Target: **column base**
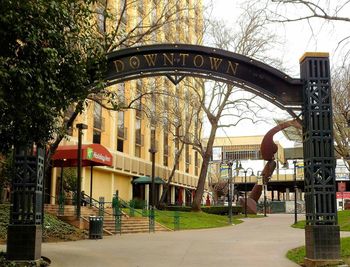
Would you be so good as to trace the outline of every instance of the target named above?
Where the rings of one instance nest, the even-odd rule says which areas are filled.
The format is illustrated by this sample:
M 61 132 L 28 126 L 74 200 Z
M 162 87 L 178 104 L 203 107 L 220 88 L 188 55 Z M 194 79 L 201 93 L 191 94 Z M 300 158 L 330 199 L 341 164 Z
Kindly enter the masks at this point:
M 331 266 L 335 266 L 342 265 L 344 262 L 341 260 L 336 260 L 318 259 L 314 259 L 304 258 L 304 266 L 307 267 L 314 267 Z M 349 265 L 344 265 L 347 266 Z
M 42 225 L 9 225 L 8 228 L 7 251 L 7 259 L 10 260 L 16 260 L 14 261 L 21 260 L 26 260 L 33 261 L 41 259 L 42 230 Z
M 305 266 L 325 266 L 331 263 L 336 264 L 342 262 L 340 255 L 340 230 L 338 225 L 306 225 L 305 230 L 306 256 L 305 259 Z

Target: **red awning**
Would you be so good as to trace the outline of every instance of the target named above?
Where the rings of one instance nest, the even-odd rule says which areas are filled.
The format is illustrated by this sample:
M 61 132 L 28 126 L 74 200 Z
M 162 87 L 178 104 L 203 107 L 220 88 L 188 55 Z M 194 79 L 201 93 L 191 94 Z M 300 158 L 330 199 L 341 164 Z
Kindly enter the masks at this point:
M 99 144 L 91 144 L 87 145 L 82 145 L 82 166 L 112 166 L 112 156 L 110 152 L 103 146 Z M 54 167 L 73 167 L 77 166 L 77 155 L 78 145 L 68 145 L 66 146 L 59 146 L 52 158 Z

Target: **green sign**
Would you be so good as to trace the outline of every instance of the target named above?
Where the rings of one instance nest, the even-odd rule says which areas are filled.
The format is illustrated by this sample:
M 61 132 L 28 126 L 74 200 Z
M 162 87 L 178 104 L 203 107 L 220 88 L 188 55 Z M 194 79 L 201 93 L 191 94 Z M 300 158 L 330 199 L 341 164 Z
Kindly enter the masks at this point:
M 93 148 L 88 147 L 87 150 L 87 157 L 88 159 L 92 159 L 93 157 L 93 153 L 94 155 L 93 150 Z

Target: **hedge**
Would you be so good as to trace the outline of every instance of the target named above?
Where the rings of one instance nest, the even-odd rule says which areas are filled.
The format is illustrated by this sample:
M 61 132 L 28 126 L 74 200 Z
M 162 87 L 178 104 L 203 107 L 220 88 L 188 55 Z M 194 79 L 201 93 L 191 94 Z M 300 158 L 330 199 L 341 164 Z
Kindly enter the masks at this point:
M 201 210 L 206 213 L 212 214 L 223 215 L 227 215 L 229 212 L 228 206 L 204 206 L 206 207 L 201 207 Z M 171 211 L 175 211 L 190 212 L 192 208 L 188 206 L 166 206 L 165 209 Z M 242 213 L 242 209 L 243 210 L 241 206 L 233 206 L 232 208 L 232 212 L 234 215 L 237 214 Z
M 191 210 L 192 208 L 188 206 L 167 206 L 166 205 L 165 210 L 172 211 L 190 212 L 191 212 Z
M 203 207 L 201 208 L 203 212 L 205 212 L 211 214 L 223 215 L 227 215 L 229 212 L 229 207 L 227 206 L 206 206 L 208 207 Z M 233 206 L 232 209 L 232 214 L 237 214 L 242 213 L 242 207 L 240 206 Z

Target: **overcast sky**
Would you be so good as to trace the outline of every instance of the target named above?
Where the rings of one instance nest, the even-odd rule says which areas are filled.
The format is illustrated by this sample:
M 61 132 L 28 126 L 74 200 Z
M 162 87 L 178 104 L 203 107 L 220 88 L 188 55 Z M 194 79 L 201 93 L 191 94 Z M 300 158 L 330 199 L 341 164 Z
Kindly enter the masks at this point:
M 299 77 L 299 58 L 306 52 L 329 52 L 331 63 L 340 65 L 342 57 L 342 51 L 339 47 L 339 41 L 348 35 L 345 35 L 350 32 L 350 23 L 339 22 L 333 23 L 328 23 L 319 19 L 314 19 L 309 22 L 305 21 L 301 22 L 286 23 L 284 24 L 280 23 L 272 24 L 270 29 L 278 34 L 280 43 L 273 50 L 273 56 L 282 60 L 283 66 L 288 74 L 293 77 Z M 213 0 L 212 13 L 213 17 L 225 20 L 230 27 L 235 27 L 238 18 L 242 12 L 242 3 L 247 2 L 246 0 Z M 217 136 L 263 135 L 274 126 L 273 120 L 269 123 L 260 123 L 256 125 L 245 122 L 234 128 L 223 131 L 218 131 Z M 291 146 L 294 143 L 286 142 L 282 134 L 275 136 L 275 139 L 283 143 L 287 146 Z M 301 14 L 303 10 L 294 10 L 288 7 L 288 14 L 291 16 Z M 281 115 L 282 111 L 277 110 L 271 114 L 271 112 L 265 115 L 269 118 L 273 118 L 276 114 Z M 342 11 L 345 16 L 350 16 L 350 8 Z M 334 3 L 341 3 L 343 0 L 331 1 Z M 204 0 L 206 6 L 210 0 Z
M 307 51 L 329 52 L 332 63 L 340 62 L 342 51 L 341 47 L 338 47 L 339 43 L 350 31 L 350 23 L 340 22 L 327 22 L 321 19 L 313 19 L 308 22 L 278 23 L 271 25 L 272 30 L 276 32 L 280 37 L 281 44 L 276 46 L 275 52 L 276 56 L 283 59 L 284 67 L 289 70 L 288 74 L 292 76 L 299 76 L 299 58 Z M 240 14 L 242 13 L 242 7 L 244 7 L 246 2 L 250 3 L 254 1 L 240 0 L 213 0 L 212 13 L 213 17 L 226 20 L 227 24 L 234 27 Z M 298 16 L 303 12 L 300 8 L 296 10 L 289 6 L 285 6 L 288 13 L 289 17 Z M 350 18 L 350 3 L 339 14 Z M 331 4 L 339 4 L 346 0 L 331 0 Z M 206 6 L 211 0 L 204 0 Z M 329 2 L 324 0 L 313 1 L 316 2 Z M 311 32 L 310 24 L 313 27 Z

